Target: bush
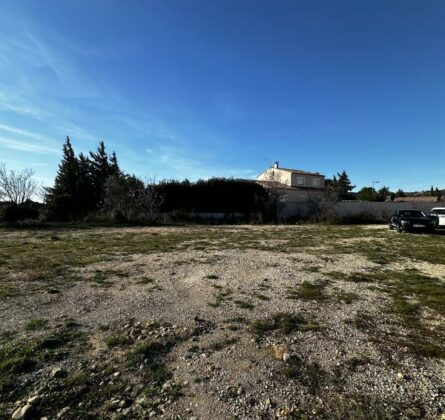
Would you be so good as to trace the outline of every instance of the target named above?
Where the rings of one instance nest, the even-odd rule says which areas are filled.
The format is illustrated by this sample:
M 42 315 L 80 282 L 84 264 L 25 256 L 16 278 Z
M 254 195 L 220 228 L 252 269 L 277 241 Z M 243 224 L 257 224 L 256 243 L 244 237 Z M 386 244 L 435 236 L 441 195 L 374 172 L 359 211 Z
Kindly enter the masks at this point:
M 9 203 L 4 204 L 0 209 L 0 221 L 7 222 L 11 222 L 27 220 L 35 220 L 39 218 L 40 212 L 41 204 L 30 201 L 21 204 Z

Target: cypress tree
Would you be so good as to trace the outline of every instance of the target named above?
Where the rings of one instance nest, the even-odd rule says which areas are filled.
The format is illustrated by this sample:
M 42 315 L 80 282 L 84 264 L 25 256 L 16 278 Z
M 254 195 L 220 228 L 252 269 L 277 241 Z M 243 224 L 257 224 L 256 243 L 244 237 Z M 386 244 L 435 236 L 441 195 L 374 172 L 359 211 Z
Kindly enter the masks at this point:
M 55 187 L 46 189 L 45 201 L 49 210 L 51 218 L 64 220 L 76 218 L 79 210 L 77 201 L 79 166 L 79 162 L 74 153 L 69 137 L 68 136 L 63 147 L 63 156 L 59 166 L 54 186 Z

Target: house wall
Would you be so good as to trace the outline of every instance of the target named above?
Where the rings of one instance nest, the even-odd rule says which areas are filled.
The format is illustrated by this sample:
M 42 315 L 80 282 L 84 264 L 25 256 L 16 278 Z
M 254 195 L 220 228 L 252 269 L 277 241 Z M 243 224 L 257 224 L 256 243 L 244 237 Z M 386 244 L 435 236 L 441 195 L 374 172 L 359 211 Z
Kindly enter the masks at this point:
M 291 184 L 289 185 L 296 187 L 300 187 L 297 182 L 297 178 L 300 177 L 304 177 L 305 183 L 304 187 L 315 188 L 324 189 L 324 176 L 304 175 L 291 173 Z M 314 179 L 319 179 L 320 181 L 320 186 L 318 187 L 314 187 L 313 182 Z
M 287 171 L 283 171 L 278 168 L 269 168 L 258 176 L 257 179 L 263 181 L 273 181 L 281 183 L 285 185 L 291 186 L 291 173 Z
M 320 184 L 319 189 L 324 189 L 324 177 L 320 176 L 301 174 L 296 174 L 289 171 L 285 171 L 278 168 L 269 168 L 257 177 L 258 180 L 267 181 L 274 181 L 279 182 L 285 185 L 297 187 L 297 178 L 301 176 L 305 178 L 305 183 L 304 187 L 314 188 L 313 183 L 313 179 L 320 179 Z

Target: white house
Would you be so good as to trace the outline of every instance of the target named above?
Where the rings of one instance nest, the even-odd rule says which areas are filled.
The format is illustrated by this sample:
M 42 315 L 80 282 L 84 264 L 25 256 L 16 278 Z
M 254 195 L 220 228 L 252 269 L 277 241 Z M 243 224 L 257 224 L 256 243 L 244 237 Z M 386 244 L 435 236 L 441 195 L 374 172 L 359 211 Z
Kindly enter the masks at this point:
M 257 181 L 262 184 L 272 183 L 284 193 L 286 201 L 304 201 L 310 197 L 322 194 L 325 190 L 325 176 L 317 172 L 310 172 L 297 169 L 281 168 L 278 162 L 275 162 L 273 166 L 267 169 L 257 176 Z

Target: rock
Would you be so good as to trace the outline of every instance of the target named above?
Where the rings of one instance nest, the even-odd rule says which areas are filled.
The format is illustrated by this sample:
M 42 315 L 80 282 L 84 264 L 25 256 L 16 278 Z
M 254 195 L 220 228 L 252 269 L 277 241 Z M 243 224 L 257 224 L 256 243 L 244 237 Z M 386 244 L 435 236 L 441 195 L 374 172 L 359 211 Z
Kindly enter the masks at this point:
M 65 407 L 57 414 L 57 418 L 59 419 L 63 417 L 70 409 L 70 407 L 68 406 L 66 407 Z
M 120 372 L 114 372 L 113 375 L 115 377 L 119 377 L 120 376 Z
M 399 372 L 397 374 L 397 379 L 402 380 L 400 379 L 404 379 L 404 377 L 403 373 Z
M 36 395 L 32 397 L 27 400 L 27 403 L 31 405 L 38 405 L 41 400 L 41 397 L 38 395 Z
M 243 394 L 244 394 L 244 388 L 240 386 L 237 390 L 237 395 L 239 396 Z
M 58 378 L 62 378 L 66 376 L 67 374 L 65 370 L 64 371 L 61 367 L 57 367 L 51 370 L 50 377 L 53 378 L 57 379 Z
M 288 352 L 284 352 L 283 355 L 283 361 L 286 362 L 290 359 L 290 354 Z
M 26 404 L 26 405 L 17 409 L 13 414 L 11 418 L 15 420 L 18 419 L 30 419 L 35 411 L 35 408 L 30 404 Z
M 287 356 L 285 357 L 289 358 L 290 357 L 289 352 L 286 346 L 282 345 L 275 345 L 275 344 L 271 347 L 273 348 L 274 356 L 277 360 L 284 360 L 284 355 L 287 354 Z

